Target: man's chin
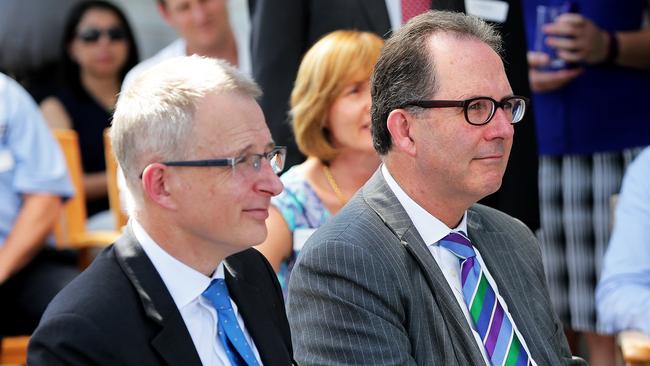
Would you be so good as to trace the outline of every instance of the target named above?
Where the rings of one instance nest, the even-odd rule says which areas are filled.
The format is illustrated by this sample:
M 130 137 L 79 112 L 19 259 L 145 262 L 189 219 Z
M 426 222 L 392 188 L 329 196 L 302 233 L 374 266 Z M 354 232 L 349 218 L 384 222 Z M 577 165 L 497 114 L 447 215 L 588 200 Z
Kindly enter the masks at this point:
M 500 188 L 502 184 L 502 180 L 500 177 L 499 179 L 492 182 L 488 182 L 484 185 L 481 199 L 487 196 L 497 192 Z
M 263 224 L 258 227 L 249 226 L 247 230 L 247 237 L 246 243 L 250 246 L 255 246 L 261 244 L 266 240 L 268 233 L 267 227 Z

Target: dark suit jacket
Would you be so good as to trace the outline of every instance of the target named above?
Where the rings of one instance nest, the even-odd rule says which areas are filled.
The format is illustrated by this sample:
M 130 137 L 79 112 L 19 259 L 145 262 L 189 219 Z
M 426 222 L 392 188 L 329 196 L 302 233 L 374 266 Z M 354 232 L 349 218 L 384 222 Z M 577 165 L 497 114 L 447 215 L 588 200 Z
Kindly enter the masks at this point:
M 101 253 L 92 265 L 59 294 L 50 304 L 29 344 L 28 365 L 201 365 L 200 359 L 180 313 L 158 273 L 129 229 L 116 243 Z M 225 259 L 225 279 L 230 292 L 265 365 L 285 366 L 292 364 L 292 346 L 280 288 L 273 270 L 261 254 L 253 249 L 249 249 Z
M 300 365 L 483 365 L 484 361 L 461 308 L 438 265 L 407 214 L 378 171 L 344 209 L 320 229 L 307 241 L 292 272 L 289 289 L 288 311 L 297 361 Z M 468 236 L 478 249 L 535 361 L 540 365 L 585 365 L 581 359 L 572 359 L 562 326 L 552 308 L 544 276 L 540 249 L 534 235 L 521 222 L 493 209 L 476 204 L 468 211 Z
M 252 61 L 254 79 L 260 84 L 264 93 L 260 103 L 276 143 L 288 146 L 287 167 L 300 162 L 303 158 L 296 147 L 288 118 L 289 98 L 302 56 L 321 36 L 338 29 L 354 29 L 373 32 L 385 37 L 390 34 L 390 22 L 384 0 L 255 0 L 252 8 Z M 504 177 L 501 190 L 485 199 L 484 203 L 501 210 L 522 220 L 533 230 L 539 227 L 537 180 L 537 150 L 532 113 L 528 113 L 526 119 L 516 127 L 516 136 L 508 169 Z M 509 12 L 506 23 L 497 25 L 504 39 L 506 71 L 514 92 L 519 95 L 530 96 L 527 72 L 526 47 L 521 0 L 508 0 Z M 464 0 L 433 0 L 433 8 L 440 10 L 464 11 Z

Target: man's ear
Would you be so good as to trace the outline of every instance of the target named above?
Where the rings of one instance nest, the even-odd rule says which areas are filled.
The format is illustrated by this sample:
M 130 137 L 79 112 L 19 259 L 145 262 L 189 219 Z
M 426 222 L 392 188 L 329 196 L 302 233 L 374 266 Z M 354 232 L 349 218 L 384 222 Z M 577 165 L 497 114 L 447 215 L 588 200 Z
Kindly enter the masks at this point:
M 410 156 L 415 156 L 416 150 L 415 142 L 412 136 L 413 131 L 412 126 L 413 116 L 403 109 L 396 109 L 390 113 L 387 119 L 387 127 L 390 133 L 394 150 L 402 152 Z
M 174 196 L 170 193 L 169 169 L 165 165 L 158 163 L 154 163 L 147 166 L 143 171 L 142 178 L 143 194 L 151 201 L 167 209 L 175 210 L 177 207 Z

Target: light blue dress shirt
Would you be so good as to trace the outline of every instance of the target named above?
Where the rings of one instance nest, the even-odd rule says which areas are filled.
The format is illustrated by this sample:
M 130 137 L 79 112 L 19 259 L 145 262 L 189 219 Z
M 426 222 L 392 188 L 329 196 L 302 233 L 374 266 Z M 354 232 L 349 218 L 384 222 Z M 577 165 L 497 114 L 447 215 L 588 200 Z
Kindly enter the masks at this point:
M 27 92 L 17 83 L 0 72 L 0 246 L 4 245 L 5 240 L 10 232 L 23 204 L 22 195 L 26 193 L 44 193 L 60 195 L 65 198 L 72 196 L 74 191 L 67 169 L 66 162 L 58 145 L 40 113 L 38 107 Z
M 650 148 L 646 148 L 629 167 L 625 175 L 615 214 L 615 223 L 613 232 L 605 258 L 603 271 L 596 295 L 598 315 L 602 323 L 608 331 L 613 333 L 628 329 L 638 329 L 650 335 Z

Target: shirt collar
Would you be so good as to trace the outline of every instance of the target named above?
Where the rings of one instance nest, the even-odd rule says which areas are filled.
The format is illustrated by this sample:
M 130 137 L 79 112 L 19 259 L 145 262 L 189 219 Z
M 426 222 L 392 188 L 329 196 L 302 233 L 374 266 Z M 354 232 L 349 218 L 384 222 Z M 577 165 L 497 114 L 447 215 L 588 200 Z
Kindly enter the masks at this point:
M 426 245 L 433 245 L 453 231 L 461 231 L 467 234 L 467 211 L 464 212 L 463 217 L 458 226 L 452 229 L 448 227 L 436 217 L 432 215 L 416 202 L 402 189 L 389 172 L 385 164 L 382 164 L 381 170 L 382 174 L 388 185 L 402 206 L 413 223 L 416 229 L 422 238 Z
M 178 260 L 169 254 L 156 243 L 136 220 L 132 217 L 131 222 L 134 235 L 153 264 L 163 281 L 171 295 L 177 307 L 180 309 L 200 297 L 203 292 L 209 285 L 212 280 L 218 278 L 224 279 L 224 269 L 223 262 L 220 262 L 211 277 L 206 276 Z

